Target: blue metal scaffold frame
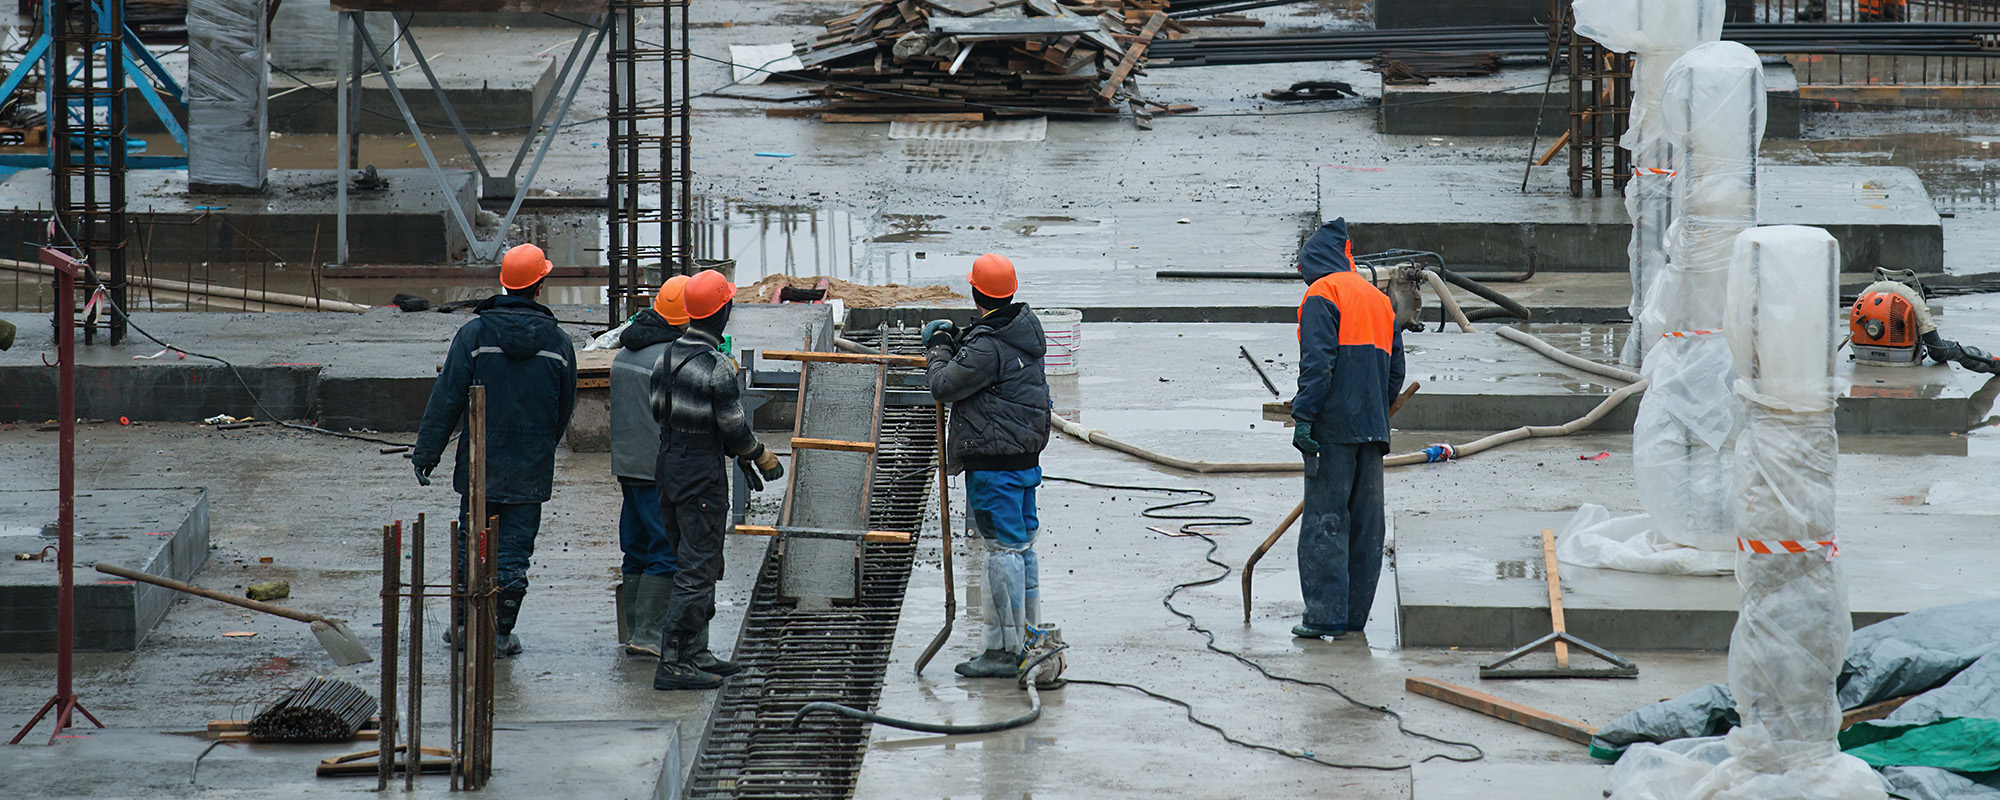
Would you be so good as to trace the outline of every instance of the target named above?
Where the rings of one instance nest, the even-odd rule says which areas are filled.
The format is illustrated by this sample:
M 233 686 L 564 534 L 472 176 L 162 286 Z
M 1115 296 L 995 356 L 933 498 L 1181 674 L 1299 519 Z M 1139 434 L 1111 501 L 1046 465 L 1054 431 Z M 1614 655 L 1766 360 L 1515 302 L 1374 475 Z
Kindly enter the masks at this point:
M 188 146 L 187 135 L 168 104 L 169 100 L 184 111 L 186 107 L 185 90 L 141 42 L 129 26 L 124 26 L 122 54 L 126 74 L 139 79 L 133 81 L 140 94 L 185 154 Z M 53 27 L 51 4 L 63 0 L 41 0 L 42 33 L 0 84 L 0 101 L 11 96 L 37 66 L 48 72 Z M 128 168 L 186 168 L 186 156 L 127 155 Z M 0 155 L 0 166 L 25 167 L 52 167 L 54 160 L 52 151 L 39 156 L 19 154 Z M 44 105 L 53 115 L 52 86 L 54 81 L 44 80 Z M 64 114 L 96 113 L 95 105 L 88 110 L 64 109 Z M 101 12 L 105 4 L 124 0 L 90 0 Z M 51 148 L 59 146 L 54 137 L 49 137 L 46 145 Z M 109 102 L 124 102 L 122 96 Z

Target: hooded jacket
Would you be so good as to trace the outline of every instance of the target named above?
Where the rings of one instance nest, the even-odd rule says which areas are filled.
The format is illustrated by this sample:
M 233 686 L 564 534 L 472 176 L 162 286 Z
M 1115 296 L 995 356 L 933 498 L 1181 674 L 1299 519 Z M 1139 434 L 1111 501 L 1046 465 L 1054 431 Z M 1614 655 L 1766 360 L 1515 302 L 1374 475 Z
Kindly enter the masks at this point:
M 610 372 L 609 397 L 611 459 L 614 475 L 628 481 L 649 484 L 654 483 L 661 428 L 652 413 L 650 396 L 653 371 L 671 342 L 679 338 L 682 331 L 652 309 L 645 309 L 638 314 L 621 334 L 619 351 L 615 354 Z
M 444 444 L 464 420 L 470 385 L 477 383 L 487 386 L 487 499 L 496 503 L 541 503 L 551 498 L 555 449 L 568 426 L 575 402 L 576 360 L 570 338 L 560 330 L 551 311 L 533 300 L 500 294 L 475 306 L 476 317 L 457 331 L 427 404 L 412 458 L 416 466 L 434 468 L 439 462 Z M 468 494 L 468 441 L 461 435 L 456 453 L 453 488 L 461 494 Z
M 1297 421 L 1313 423 L 1314 439 L 1325 444 L 1381 443 L 1386 450 L 1389 440 L 1388 408 L 1401 387 L 1405 374 L 1403 347 L 1389 298 L 1355 270 L 1344 217 L 1322 225 L 1305 243 L 1300 253 L 1299 272 L 1308 286 L 1299 309 L 1300 376 L 1291 414 Z
M 956 353 L 940 345 L 928 350 L 927 382 L 936 401 L 952 403 L 947 452 L 952 465 L 969 470 L 1023 470 L 1039 466 L 1039 455 L 1048 443 L 1052 404 L 1043 366 L 1046 344 L 1039 320 L 1026 304 L 1013 303 L 975 320 L 961 335 Z

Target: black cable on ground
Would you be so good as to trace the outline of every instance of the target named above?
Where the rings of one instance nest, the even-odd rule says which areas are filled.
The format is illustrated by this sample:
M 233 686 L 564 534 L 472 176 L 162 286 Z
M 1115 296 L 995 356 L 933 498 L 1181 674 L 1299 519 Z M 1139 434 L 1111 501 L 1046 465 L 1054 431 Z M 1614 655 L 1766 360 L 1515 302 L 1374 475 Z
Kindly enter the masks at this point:
M 1069 483 L 1101 489 L 1201 495 L 1192 499 L 1151 506 L 1140 513 L 1150 519 L 1191 520 L 1181 525 L 1179 534 L 1201 538 L 1208 547 L 1203 559 L 1222 570 L 1212 577 L 1179 583 L 1170 589 L 1160 602 L 1168 611 L 1186 622 L 1189 629 L 1204 636 L 1206 649 L 1230 657 L 1271 680 L 1327 690 L 1354 707 L 1392 718 L 1399 734 L 1450 747 L 1468 749 L 1472 755 L 1431 754 L 1417 763 L 1438 759 L 1464 763 L 1484 759 L 1484 751 L 1476 745 L 1411 730 L 1400 713 L 1388 707 L 1360 701 L 1333 684 L 1274 673 L 1260 663 L 1236 651 L 1218 646 L 1214 632 L 1200 625 L 1194 616 L 1178 609 L 1172 602 L 1181 591 L 1222 582 L 1235 571 L 1231 566 L 1214 558 L 1220 544 L 1211 536 L 1195 528 L 1240 526 L 1252 523 L 1248 517 L 1212 514 L 1167 514 L 1162 512 L 1216 502 L 1215 493 L 1200 489 L 1108 484 L 1078 479 L 1044 475 L 1042 480 Z M 1197 718 L 1188 703 L 1132 684 L 1071 678 L 1068 682 L 1131 689 L 1182 707 L 1192 723 L 1216 732 L 1231 744 L 1270 752 L 1332 768 L 1384 771 L 1408 770 L 1413 764 L 1393 765 L 1354 764 L 1331 761 L 1306 753 L 1247 742 L 1232 737 L 1220 727 Z
M 337 437 L 391 446 L 414 448 L 413 444 L 330 430 L 311 425 L 283 420 L 266 406 L 234 364 L 220 357 L 188 350 L 158 338 L 133 321 L 130 315 L 106 294 L 105 301 L 111 311 L 131 329 L 158 345 L 172 351 L 216 362 L 228 368 L 249 397 L 257 410 L 278 426 Z M 54 227 L 70 240 L 70 247 L 81 253 L 81 248 L 58 219 Z M 104 284 L 84 260 L 83 265 L 88 283 L 100 286 Z
M 992 723 L 964 724 L 933 723 L 903 720 L 832 702 L 813 702 L 801 707 L 794 715 L 792 726 L 795 730 L 808 715 L 815 713 L 834 713 L 854 719 L 913 731 L 949 735 L 967 735 L 999 732 L 1025 726 L 1038 720 L 1043 709 L 1034 675 L 1043 663 L 1068 649 L 1068 645 L 1062 645 L 1037 656 L 1021 668 L 1017 683 L 1029 692 L 1031 705 L 1029 712 L 1016 718 Z M 1057 688 L 1068 681 L 1063 681 L 1050 688 Z

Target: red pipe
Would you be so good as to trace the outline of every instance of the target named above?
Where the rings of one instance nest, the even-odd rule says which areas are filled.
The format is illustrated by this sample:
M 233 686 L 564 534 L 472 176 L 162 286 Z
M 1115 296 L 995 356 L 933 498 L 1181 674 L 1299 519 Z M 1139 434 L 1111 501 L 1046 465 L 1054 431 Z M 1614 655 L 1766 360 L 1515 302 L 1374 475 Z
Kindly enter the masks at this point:
M 73 688 L 74 617 L 74 513 L 75 389 L 74 307 L 76 282 L 83 264 L 53 248 L 41 248 L 41 260 L 56 270 L 55 324 L 58 359 L 59 481 L 58 557 L 57 692 L 8 743 L 17 745 L 52 709 L 56 712 L 50 743 L 72 724 L 72 712 L 78 712 L 102 729 L 103 724 L 82 706 Z

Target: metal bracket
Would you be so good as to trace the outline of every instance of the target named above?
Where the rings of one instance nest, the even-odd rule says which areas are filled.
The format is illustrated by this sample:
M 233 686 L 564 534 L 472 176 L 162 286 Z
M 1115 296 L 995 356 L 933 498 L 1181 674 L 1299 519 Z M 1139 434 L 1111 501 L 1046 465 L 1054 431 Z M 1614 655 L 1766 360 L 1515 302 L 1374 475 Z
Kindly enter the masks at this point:
M 402 37 L 483 182 L 503 180 L 513 188 L 513 200 L 499 223 L 499 233 L 490 241 L 478 237 L 472 216 L 459 200 L 387 63 L 387 52 L 370 36 L 359 11 L 342 12 L 344 44 L 349 35 L 358 35 L 362 50 L 383 82 L 421 152 L 469 248 L 469 260 L 478 263 L 497 263 L 506 235 L 538 173 L 588 74 L 585 65 L 594 61 L 613 24 L 611 14 L 593 14 L 588 27 L 596 33 L 576 37 L 554 83 L 559 90 L 544 96 L 515 154 L 508 172 L 496 178 L 489 170 L 457 112 L 413 36 Z M 350 129 L 344 118 L 337 133 L 337 148 L 341 156 L 338 210 L 339 245 L 336 263 L 346 263 L 349 204 L 346 191 Z M 343 83 L 358 84 L 362 64 L 354 63 L 344 72 Z M 531 148 L 535 153 L 525 176 L 516 177 Z M 412 14 L 397 14 L 398 23 L 406 30 Z M 350 88 L 342 86 L 343 100 Z
M 1483 679 L 1575 678 L 1637 678 L 1638 668 L 1636 664 L 1616 654 L 1585 641 L 1566 631 L 1556 631 L 1507 653 L 1495 661 L 1479 666 L 1479 677 Z M 1611 665 L 1609 668 L 1526 668 L 1502 669 L 1508 664 L 1539 650 L 1552 647 L 1559 642 L 1574 647 Z

